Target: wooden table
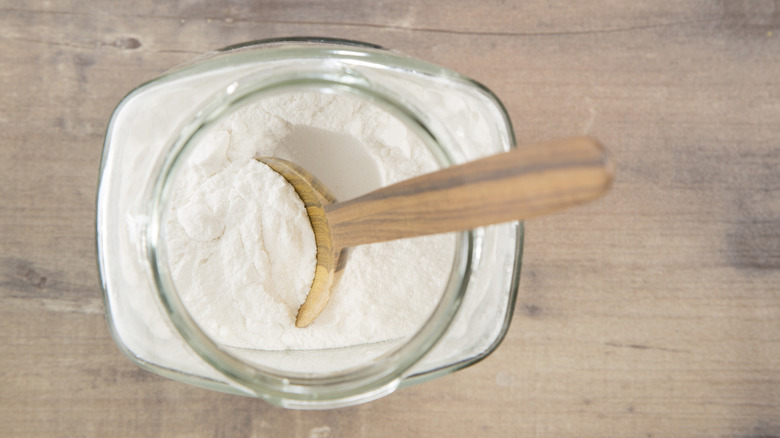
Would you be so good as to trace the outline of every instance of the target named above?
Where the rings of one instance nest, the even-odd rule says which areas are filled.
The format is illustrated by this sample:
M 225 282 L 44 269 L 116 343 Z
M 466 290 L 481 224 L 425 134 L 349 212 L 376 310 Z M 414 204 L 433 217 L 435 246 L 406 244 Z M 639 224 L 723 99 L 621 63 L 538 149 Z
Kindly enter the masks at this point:
M 672 2 L 458 1 L 427 5 L 422 2 L 209 2 L 0 0 L 0 407 L 0 436 L 285 436 L 308 437 L 365 436 L 643 436 L 780 436 L 780 4 L 777 0 Z M 138 368 L 121 354 L 107 333 L 95 257 L 94 215 L 97 178 L 104 131 L 114 106 L 131 88 L 205 51 L 248 40 L 291 35 L 320 35 L 370 41 L 465 73 L 492 88 L 509 109 L 520 144 L 576 134 L 592 134 L 613 150 L 619 172 L 612 193 L 597 203 L 528 223 L 520 296 L 510 334 L 494 354 L 476 366 L 362 406 L 321 412 L 286 411 L 253 399 L 219 394 L 170 381 Z

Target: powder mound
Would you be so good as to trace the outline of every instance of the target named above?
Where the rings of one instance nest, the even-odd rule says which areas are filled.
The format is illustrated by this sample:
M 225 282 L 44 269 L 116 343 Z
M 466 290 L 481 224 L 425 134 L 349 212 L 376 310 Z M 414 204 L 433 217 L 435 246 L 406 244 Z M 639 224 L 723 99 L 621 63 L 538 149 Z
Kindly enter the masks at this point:
M 169 222 L 170 232 L 169 246 L 174 250 L 174 279 L 189 310 L 211 335 L 224 344 L 239 346 L 255 343 L 254 333 L 260 331 L 281 336 L 281 327 L 294 324 L 297 309 L 308 294 L 316 266 L 316 245 L 305 207 L 293 188 L 281 175 L 256 160 L 242 160 L 205 179 L 192 170 L 182 178 L 202 180 L 189 194 L 180 193 L 174 205 L 175 219 Z

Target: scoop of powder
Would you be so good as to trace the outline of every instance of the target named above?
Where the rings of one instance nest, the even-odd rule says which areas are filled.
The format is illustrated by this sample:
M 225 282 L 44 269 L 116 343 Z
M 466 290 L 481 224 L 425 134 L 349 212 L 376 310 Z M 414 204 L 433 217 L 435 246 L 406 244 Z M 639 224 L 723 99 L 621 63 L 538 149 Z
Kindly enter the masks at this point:
M 283 328 L 294 323 L 297 310 L 310 289 L 316 263 L 316 245 L 305 207 L 293 188 L 281 175 L 256 160 L 243 160 L 232 164 L 210 177 L 179 200 L 180 206 L 175 209 L 177 220 L 170 223 L 172 240 L 167 245 L 179 251 L 171 256 L 178 260 L 173 273 L 178 289 L 186 291 L 186 300 L 189 310 L 207 330 L 222 339 L 233 339 L 238 344 L 251 342 L 252 333 L 260 331 L 270 336 L 282 337 Z M 187 238 L 199 244 L 188 244 Z

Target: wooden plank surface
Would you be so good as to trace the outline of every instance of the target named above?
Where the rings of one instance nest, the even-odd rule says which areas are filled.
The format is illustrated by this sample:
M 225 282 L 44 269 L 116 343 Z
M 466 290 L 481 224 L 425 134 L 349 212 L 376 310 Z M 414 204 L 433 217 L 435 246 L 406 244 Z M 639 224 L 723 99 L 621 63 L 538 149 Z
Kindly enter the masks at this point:
M 780 437 L 780 2 L 773 0 L 734 0 L 681 2 L 551 1 L 368 2 L 152 1 L 0 0 L 0 436 L 283 436 L 306 437 L 365 436 L 710 436 Z M 496 353 L 474 367 L 358 407 L 318 412 L 285 411 L 252 399 L 218 394 L 167 380 L 137 368 L 116 349 L 105 324 L 96 267 L 93 216 L 102 137 L 113 108 L 129 89 L 202 52 L 247 40 L 292 35 L 318 35 L 370 41 L 462 72 L 490 86 L 507 106 L 521 143 L 580 134 L 594 135 L 613 150 L 619 171 L 612 192 L 598 203 L 528 223 L 520 297 L 510 334 Z

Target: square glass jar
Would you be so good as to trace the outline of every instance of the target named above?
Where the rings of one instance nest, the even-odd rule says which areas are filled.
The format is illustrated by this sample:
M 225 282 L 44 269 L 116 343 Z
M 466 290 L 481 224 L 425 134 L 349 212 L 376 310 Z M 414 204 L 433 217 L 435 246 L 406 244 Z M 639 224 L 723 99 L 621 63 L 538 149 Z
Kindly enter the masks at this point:
M 458 233 L 450 279 L 434 312 L 416 333 L 394 342 L 337 349 L 278 352 L 247 352 L 221 345 L 209 337 L 188 314 L 171 281 L 161 249 L 160 223 L 166 201 L 167 180 L 183 150 L 196 140 L 200 132 L 252 97 L 293 87 L 328 93 L 349 93 L 392 111 L 422 137 L 442 168 L 511 149 L 515 146 L 511 123 L 500 101 L 485 87 L 455 72 L 368 44 L 319 38 L 293 38 L 246 43 L 214 52 L 136 88 L 123 99 L 113 113 L 105 139 L 97 207 L 98 256 L 107 317 L 113 337 L 124 353 L 141 366 L 169 378 L 211 389 L 262 398 L 271 403 L 292 408 L 326 408 L 358 404 L 391 393 L 394 389 L 444 375 L 479 361 L 496 349 L 509 327 L 518 287 L 522 254 L 523 226 L 519 221 Z M 326 358 L 344 366 L 325 372 L 302 371 L 295 363 L 315 363 Z

